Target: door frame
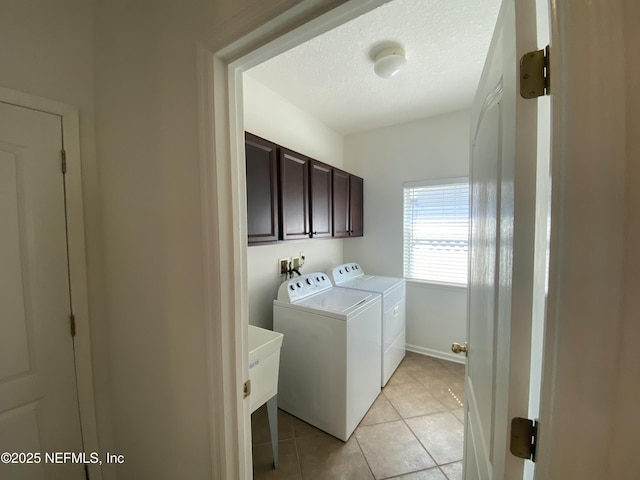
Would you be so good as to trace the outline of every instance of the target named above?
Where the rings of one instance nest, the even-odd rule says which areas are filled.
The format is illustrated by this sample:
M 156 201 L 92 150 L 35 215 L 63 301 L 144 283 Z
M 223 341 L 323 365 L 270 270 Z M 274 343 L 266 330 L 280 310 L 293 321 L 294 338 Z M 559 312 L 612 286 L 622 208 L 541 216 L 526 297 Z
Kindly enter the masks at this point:
M 76 334 L 74 338 L 75 362 L 75 370 L 82 437 L 85 452 L 100 452 L 98 438 L 92 366 L 86 259 L 84 216 L 82 189 L 79 111 L 73 106 L 0 86 L 0 102 L 60 116 L 62 121 L 63 147 L 66 153 L 67 170 L 65 175 L 68 255 L 71 296 L 71 307 L 75 317 L 76 327 Z M 101 467 L 96 464 L 87 464 L 92 479 L 102 480 Z
M 248 379 L 248 297 L 246 221 L 246 201 L 242 75 L 244 71 L 392 0 L 352 0 L 345 2 L 333 1 L 335 8 L 328 10 L 327 2 L 320 0 L 303 0 L 283 12 L 234 42 L 220 45 L 219 33 L 197 44 L 199 162 L 201 181 L 202 224 L 204 251 L 204 283 L 209 382 L 208 392 L 211 418 L 211 459 L 214 478 L 252 478 L 251 431 L 249 401 L 242 398 L 243 382 Z M 254 7 L 250 19 L 269 17 L 268 6 Z M 242 24 L 248 31 L 252 27 Z
M 628 378 L 618 377 L 623 326 L 622 299 L 627 295 L 638 295 L 631 285 L 625 285 L 623 273 L 631 247 L 625 246 L 625 188 L 638 188 L 626 176 L 626 120 L 625 116 L 626 62 L 634 62 L 626 57 L 624 35 L 624 0 L 591 2 L 550 2 L 551 26 L 550 64 L 551 72 L 551 223 L 548 296 L 546 310 L 540 407 L 539 447 L 536 452 L 535 479 L 580 478 L 586 480 L 608 478 L 612 439 L 627 434 L 627 444 L 633 444 L 625 419 L 615 416 L 616 391 Z M 602 91 L 610 93 L 603 102 Z

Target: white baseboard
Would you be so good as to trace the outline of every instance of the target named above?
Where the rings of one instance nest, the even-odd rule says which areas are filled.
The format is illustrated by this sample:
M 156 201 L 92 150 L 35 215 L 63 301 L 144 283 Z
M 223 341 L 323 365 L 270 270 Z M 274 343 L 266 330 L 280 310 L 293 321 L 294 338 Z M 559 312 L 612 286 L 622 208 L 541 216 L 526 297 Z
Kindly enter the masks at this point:
M 406 344 L 406 350 L 416 353 L 433 357 L 450 361 L 462 364 L 466 364 L 466 357 L 449 352 L 444 352 L 428 348 L 412 345 Z

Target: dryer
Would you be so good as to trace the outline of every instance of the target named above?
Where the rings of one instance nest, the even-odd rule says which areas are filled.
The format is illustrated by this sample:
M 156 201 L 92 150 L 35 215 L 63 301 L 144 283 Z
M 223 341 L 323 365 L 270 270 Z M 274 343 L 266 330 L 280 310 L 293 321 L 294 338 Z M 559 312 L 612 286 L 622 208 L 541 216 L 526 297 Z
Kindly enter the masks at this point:
M 274 331 L 284 334 L 281 352 L 278 392 L 278 406 L 285 411 L 344 441 L 347 440 L 380 393 L 381 343 L 381 296 L 374 293 L 334 287 L 326 273 L 318 272 L 297 277 L 282 283 L 273 304 Z
M 382 322 L 382 362 L 380 376 L 381 386 L 385 386 L 389 379 L 405 356 L 406 348 L 406 281 L 402 278 L 366 275 L 358 263 L 348 263 L 333 268 L 328 274 L 335 286 L 381 294 L 382 298 L 381 308 Z

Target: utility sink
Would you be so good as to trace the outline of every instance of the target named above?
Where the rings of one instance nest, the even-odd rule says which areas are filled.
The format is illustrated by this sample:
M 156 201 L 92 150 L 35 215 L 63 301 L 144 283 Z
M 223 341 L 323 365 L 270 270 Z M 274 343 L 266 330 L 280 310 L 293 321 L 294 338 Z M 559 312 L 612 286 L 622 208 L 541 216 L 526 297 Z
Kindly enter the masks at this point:
M 277 394 L 280 354 L 284 334 L 249 325 L 248 339 L 249 349 L 249 377 L 251 382 L 250 407 L 251 414 L 266 402 L 274 462 L 274 468 L 278 467 L 278 433 L 277 410 Z
M 280 356 L 280 351 L 284 334 L 249 325 L 248 339 L 249 349 L 249 377 L 251 381 L 250 409 L 252 413 L 261 406 L 277 394 L 278 377 Z

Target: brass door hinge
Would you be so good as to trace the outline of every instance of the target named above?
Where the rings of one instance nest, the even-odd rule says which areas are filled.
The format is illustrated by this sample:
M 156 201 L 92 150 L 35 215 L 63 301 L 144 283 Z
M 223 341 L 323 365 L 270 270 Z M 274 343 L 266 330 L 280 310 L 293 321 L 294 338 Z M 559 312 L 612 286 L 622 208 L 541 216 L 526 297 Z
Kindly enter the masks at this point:
M 522 56 L 520 63 L 520 95 L 526 99 L 536 98 L 542 96 L 550 94 L 550 79 L 549 56 L 549 46 L 547 45 L 544 50 L 531 51 Z
M 76 335 L 76 326 L 75 317 L 71 312 L 70 317 L 70 332 L 72 337 L 75 337 Z
M 516 417 L 512 419 L 511 426 L 510 451 L 514 455 L 520 458 L 528 459 L 535 462 L 536 448 L 537 444 L 538 422 L 525 418 Z
M 63 150 L 61 150 L 61 165 L 62 173 L 65 174 L 66 174 L 67 170 L 67 165 L 66 152 L 63 148 Z
M 246 399 L 251 393 L 251 380 L 247 380 L 243 385 L 243 399 Z

